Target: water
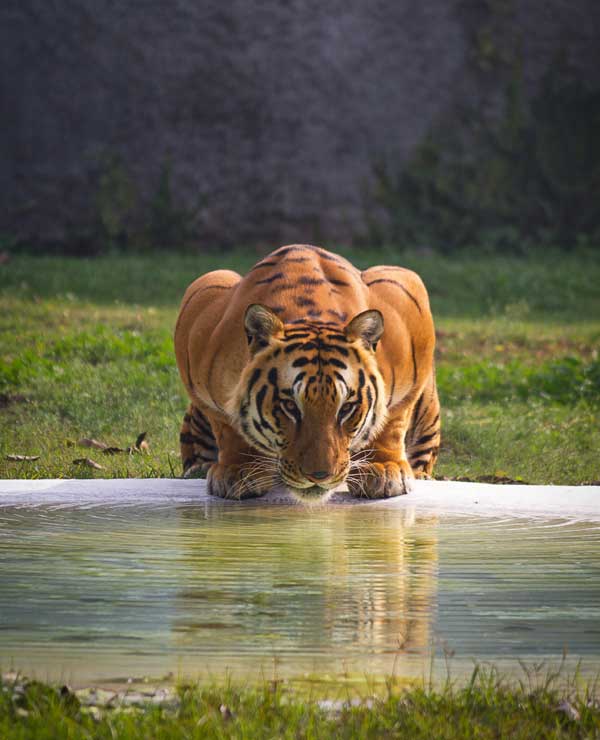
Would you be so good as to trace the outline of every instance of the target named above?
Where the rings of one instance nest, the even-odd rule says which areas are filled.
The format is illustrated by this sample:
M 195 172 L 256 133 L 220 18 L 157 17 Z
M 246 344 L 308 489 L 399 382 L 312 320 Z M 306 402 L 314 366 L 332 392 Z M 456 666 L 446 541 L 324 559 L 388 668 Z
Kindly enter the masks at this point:
M 450 658 L 454 676 L 471 670 L 475 659 L 513 668 L 518 660 L 557 662 L 566 646 L 573 663 L 581 658 L 584 670 L 596 674 L 600 661 L 600 524 L 587 521 L 445 514 L 381 505 L 326 507 L 311 511 L 296 506 L 251 504 L 216 505 L 154 502 L 127 505 L 6 506 L 0 509 L 0 664 L 4 670 L 12 665 L 42 678 L 67 679 L 75 683 L 128 677 L 178 675 L 219 677 L 226 673 L 291 676 L 319 673 L 422 676 L 430 673 L 432 652 Z

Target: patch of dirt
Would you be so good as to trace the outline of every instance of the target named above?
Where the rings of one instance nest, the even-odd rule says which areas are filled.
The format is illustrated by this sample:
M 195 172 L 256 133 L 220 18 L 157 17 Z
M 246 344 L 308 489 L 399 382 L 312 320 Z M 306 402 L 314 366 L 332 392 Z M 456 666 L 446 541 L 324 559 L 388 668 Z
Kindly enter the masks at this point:
M 21 394 L 15 394 L 11 395 L 7 393 L 0 393 L 0 409 L 7 408 L 12 405 L 20 403 L 28 403 L 29 399 L 25 396 Z

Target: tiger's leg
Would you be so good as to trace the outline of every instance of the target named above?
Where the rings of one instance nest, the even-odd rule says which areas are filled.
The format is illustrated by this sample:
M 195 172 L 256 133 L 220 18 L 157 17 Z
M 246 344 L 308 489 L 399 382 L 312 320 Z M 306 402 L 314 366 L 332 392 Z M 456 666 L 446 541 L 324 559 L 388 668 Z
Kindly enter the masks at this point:
M 434 373 L 429 380 L 417 402 L 414 408 L 410 425 L 406 439 L 407 456 L 416 478 L 427 478 L 431 476 L 438 455 L 441 439 L 440 426 L 440 407 Z
M 387 498 L 408 493 L 408 480 L 414 477 L 406 455 L 405 440 L 414 402 L 405 404 L 393 411 L 386 426 L 376 439 L 371 442 L 369 454 L 361 464 L 349 485 L 350 494 L 371 498 Z
M 207 478 L 207 489 L 209 494 L 228 499 L 242 499 L 262 496 L 277 483 L 277 464 L 275 460 L 262 455 L 256 450 L 250 447 L 236 430 L 227 423 L 219 419 L 211 417 L 211 425 L 214 431 L 219 451 L 218 461 L 209 466 Z
M 209 465 L 218 460 L 218 450 L 215 438 L 210 423 L 204 414 L 191 403 L 184 417 L 180 434 L 180 446 L 184 478 L 194 477 L 206 471 Z

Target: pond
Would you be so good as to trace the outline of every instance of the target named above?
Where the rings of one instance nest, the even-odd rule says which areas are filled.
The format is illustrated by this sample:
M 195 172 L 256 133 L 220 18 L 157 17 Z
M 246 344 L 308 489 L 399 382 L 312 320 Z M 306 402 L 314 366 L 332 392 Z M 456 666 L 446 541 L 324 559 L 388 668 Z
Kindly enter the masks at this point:
M 165 675 L 218 678 L 228 673 L 270 677 L 368 675 L 428 676 L 431 671 L 446 671 L 446 660 L 454 677 L 471 672 L 475 661 L 487 661 L 511 671 L 519 661 L 558 663 L 565 648 L 571 668 L 580 660 L 583 672 L 596 675 L 600 663 L 600 517 L 532 513 L 510 516 L 483 501 L 503 494 L 503 486 L 495 494 L 469 489 L 484 505 L 477 513 L 429 504 L 424 487 L 397 501 L 348 505 L 342 498 L 313 510 L 277 499 L 270 502 L 226 503 L 200 495 L 200 481 L 154 481 L 120 482 L 105 481 L 96 489 L 93 482 L 70 481 L 26 493 L 0 493 L 0 667 L 15 667 L 37 676 L 79 683 Z

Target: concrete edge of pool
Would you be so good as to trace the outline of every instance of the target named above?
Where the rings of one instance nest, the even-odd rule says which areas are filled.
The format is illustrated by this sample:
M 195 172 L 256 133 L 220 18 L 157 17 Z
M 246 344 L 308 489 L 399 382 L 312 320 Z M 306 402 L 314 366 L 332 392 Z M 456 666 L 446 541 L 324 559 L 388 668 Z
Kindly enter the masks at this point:
M 412 489 L 409 495 L 391 499 L 373 501 L 351 498 L 340 488 L 324 506 L 349 505 L 394 508 L 453 515 L 560 518 L 600 521 L 600 486 L 557 486 L 507 485 L 419 480 L 412 482 Z M 0 480 L 0 507 L 75 506 L 116 506 L 149 505 L 154 506 L 177 505 L 232 506 L 256 506 L 294 504 L 303 509 L 283 490 L 273 491 L 262 498 L 243 502 L 227 501 L 207 495 L 205 480 L 157 479 L 44 479 L 40 480 Z

